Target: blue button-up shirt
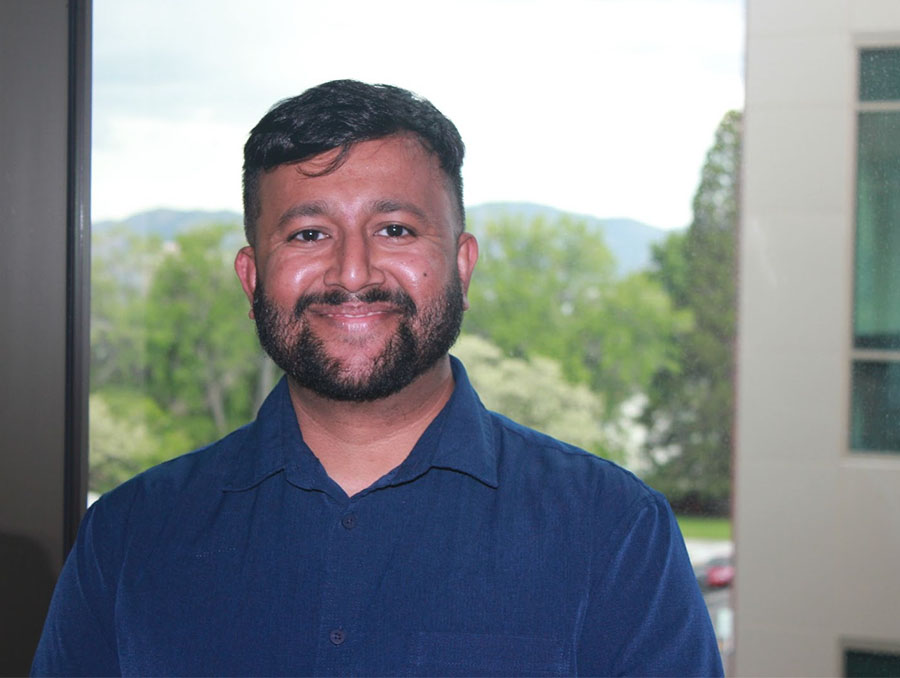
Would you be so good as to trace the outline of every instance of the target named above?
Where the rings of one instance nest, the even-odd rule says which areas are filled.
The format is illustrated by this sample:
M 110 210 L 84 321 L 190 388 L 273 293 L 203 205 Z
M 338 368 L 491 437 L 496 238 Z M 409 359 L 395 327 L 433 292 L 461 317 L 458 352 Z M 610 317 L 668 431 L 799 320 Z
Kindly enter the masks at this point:
M 211 446 L 148 470 L 100 499 L 89 509 L 57 586 L 33 667 L 34 674 L 219 675 L 721 675 L 717 644 L 676 523 L 665 500 L 622 468 L 484 410 L 460 363 L 454 360 L 455 391 L 402 464 L 361 493 L 348 498 L 304 443 L 284 380 L 270 394 L 256 421 Z

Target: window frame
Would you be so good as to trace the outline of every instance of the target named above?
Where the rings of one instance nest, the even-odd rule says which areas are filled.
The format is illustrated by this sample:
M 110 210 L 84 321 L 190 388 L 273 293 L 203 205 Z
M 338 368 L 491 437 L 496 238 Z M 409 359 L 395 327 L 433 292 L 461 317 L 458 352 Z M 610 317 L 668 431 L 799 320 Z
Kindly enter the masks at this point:
M 5 244 L 0 250 L 0 276 L 4 290 L 4 323 L 0 323 L 0 379 L 5 387 L 0 397 L 0 424 L 5 435 L 0 460 L 0 478 L 6 481 L 0 494 L 0 578 L 13 584 L 8 591 L 13 596 L 0 625 L 6 632 L 0 643 L 0 671 L 5 675 L 27 675 L 58 572 L 74 541 L 85 507 L 87 444 L 87 408 L 89 332 L 91 28 L 92 0 L 48 0 L 38 3 L 0 2 L 0 84 L 5 95 L 0 105 L 0 152 L 6 171 L 0 175 L 0 220 Z

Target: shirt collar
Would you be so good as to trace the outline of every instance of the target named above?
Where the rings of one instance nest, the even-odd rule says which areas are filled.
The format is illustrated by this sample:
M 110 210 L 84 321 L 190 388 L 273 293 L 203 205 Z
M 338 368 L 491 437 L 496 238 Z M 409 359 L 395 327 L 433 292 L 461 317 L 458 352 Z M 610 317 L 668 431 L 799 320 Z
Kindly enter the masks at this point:
M 448 469 L 466 474 L 491 487 L 498 487 L 497 459 L 490 417 L 472 386 L 461 362 L 451 355 L 451 364 L 455 385 L 450 399 L 424 432 L 405 461 L 370 489 L 410 482 L 432 468 Z M 224 489 L 234 491 L 245 490 L 282 471 L 288 471 L 291 482 L 307 489 L 327 490 L 327 485 L 334 486 L 315 456 L 303 441 L 291 401 L 286 378 L 282 378 L 263 403 L 256 420 L 247 429 L 243 442 L 233 448 L 234 453 L 225 476 Z
M 227 461 L 229 467 L 225 477 L 224 489 L 238 491 L 248 489 L 293 465 L 302 464 L 307 454 L 317 461 L 302 439 L 289 394 L 287 380 L 284 376 L 267 397 L 260 408 L 255 421 L 246 428 L 247 432 L 242 442 L 231 449 L 233 457 Z
M 453 393 L 442 410 L 425 431 L 407 458 L 396 470 L 389 484 L 397 484 L 410 481 L 433 468 L 448 469 L 466 474 L 491 487 L 498 487 L 497 458 L 490 415 L 484 407 L 469 380 L 465 369 L 459 360 L 451 356 L 451 365 L 455 384 Z

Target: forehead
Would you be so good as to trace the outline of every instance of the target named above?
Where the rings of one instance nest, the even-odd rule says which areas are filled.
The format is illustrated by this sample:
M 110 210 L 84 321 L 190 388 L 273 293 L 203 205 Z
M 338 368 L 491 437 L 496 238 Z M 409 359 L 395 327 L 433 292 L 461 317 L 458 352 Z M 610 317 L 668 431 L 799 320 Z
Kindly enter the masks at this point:
M 280 166 L 266 174 L 282 172 L 283 177 L 293 173 L 300 182 L 307 180 L 304 185 L 326 186 L 348 181 L 397 183 L 412 176 L 420 178 L 418 189 L 430 184 L 437 184 L 443 189 L 443 174 L 436 156 L 427 150 L 418 139 L 410 135 L 394 135 L 384 138 L 357 142 L 346 150 L 335 148 L 302 161 Z
M 278 218 L 278 212 L 299 201 L 314 200 L 351 210 L 352 205 L 392 200 L 414 204 L 437 220 L 446 221 L 452 226 L 457 220 L 452 186 L 435 155 L 415 136 L 404 134 L 359 142 L 351 146 L 342 156 L 340 148 L 330 150 L 303 161 L 279 166 L 262 174 L 259 187 L 262 221 Z

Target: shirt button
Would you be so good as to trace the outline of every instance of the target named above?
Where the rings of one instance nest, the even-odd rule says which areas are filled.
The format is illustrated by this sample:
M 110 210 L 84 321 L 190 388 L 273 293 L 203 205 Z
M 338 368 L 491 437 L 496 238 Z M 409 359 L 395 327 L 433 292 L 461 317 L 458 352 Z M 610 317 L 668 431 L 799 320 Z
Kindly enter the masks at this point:
M 336 646 L 341 645 L 345 641 L 346 637 L 345 632 L 341 629 L 335 629 L 330 632 L 329 637 L 330 641 Z
M 351 530 L 355 527 L 357 522 L 357 518 L 354 513 L 350 513 L 342 517 L 341 522 L 342 526 L 347 530 Z

